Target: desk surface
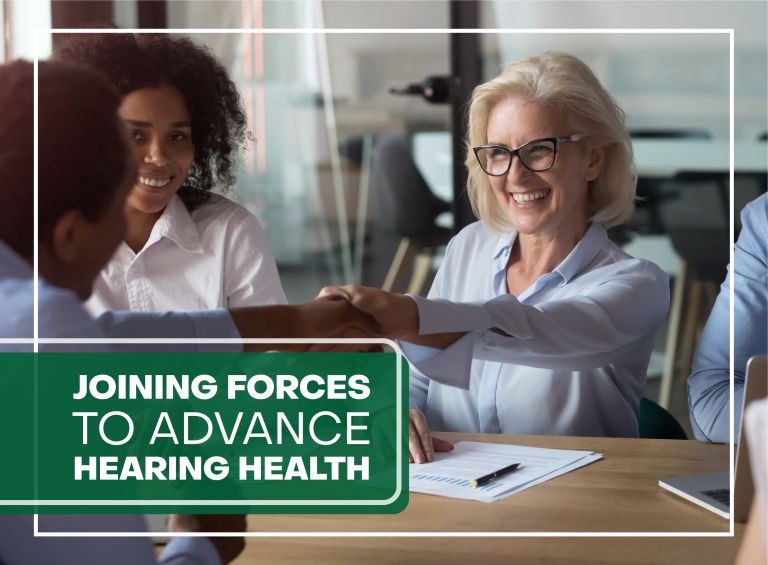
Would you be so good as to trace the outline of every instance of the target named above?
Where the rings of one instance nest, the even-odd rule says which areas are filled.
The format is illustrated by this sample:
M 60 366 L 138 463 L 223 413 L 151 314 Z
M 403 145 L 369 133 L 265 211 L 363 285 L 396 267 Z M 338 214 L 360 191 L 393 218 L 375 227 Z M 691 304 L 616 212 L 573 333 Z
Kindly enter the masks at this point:
M 411 493 L 409 506 L 400 515 L 278 515 L 249 517 L 249 530 L 261 532 L 418 532 L 598 532 L 727 532 L 729 522 L 660 489 L 658 479 L 669 476 L 722 470 L 727 467 L 728 446 L 706 445 L 693 441 L 463 434 L 438 434 L 454 441 L 465 439 L 545 447 L 595 450 L 605 454 L 603 460 L 492 504 Z M 737 538 L 571 538 L 567 539 L 527 538 L 249 538 L 244 555 L 234 563 L 268 562 L 273 563 L 370 563 L 419 562 L 459 563 L 508 561 L 514 555 L 514 562 L 577 563 L 732 563 L 742 527 L 737 527 Z

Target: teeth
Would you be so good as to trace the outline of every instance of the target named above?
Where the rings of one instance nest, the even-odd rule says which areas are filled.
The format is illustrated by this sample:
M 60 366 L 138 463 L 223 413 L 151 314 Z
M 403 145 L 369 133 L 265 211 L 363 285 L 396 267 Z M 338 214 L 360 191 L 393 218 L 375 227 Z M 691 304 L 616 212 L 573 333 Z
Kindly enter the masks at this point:
M 521 203 L 528 202 L 544 198 L 547 194 L 547 190 L 542 192 L 528 193 L 523 194 L 513 193 L 512 195 L 516 203 Z
M 139 182 L 145 185 L 152 187 L 158 187 L 156 188 L 162 187 L 166 185 L 171 181 L 170 177 L 162 179 L 156 179 L 143 177 L 139 176 L 138 178 Z

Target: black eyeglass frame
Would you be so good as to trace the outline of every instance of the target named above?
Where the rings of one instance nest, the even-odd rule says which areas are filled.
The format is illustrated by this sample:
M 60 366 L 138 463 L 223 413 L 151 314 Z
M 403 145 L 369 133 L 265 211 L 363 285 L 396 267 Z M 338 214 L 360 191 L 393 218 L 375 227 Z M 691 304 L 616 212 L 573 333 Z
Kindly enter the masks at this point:
M 500 145 L 491 144 L 476 146 L 472 149 L 481 168 L 487 175 L 497 177 L 508 175 L 513 159 L 516 155 L 523 166 L 527 169 L 533 172 L 542 172 L 550 169 L 555 165 L 558 153 L 559 144 L 567 142 L 578 141 L 587 137 L 587 134 L 575 134 L 567 136 L 535 139 L 525 143 L 515 149 Z M 535 169 L 527 165 L 519 155 L 521 150 L 528 146 L 543 141 L 549 141 L 553 143 L 554 147 L 554 153 L 551 164 L 547 167 L 542 169 Z M 506 151 L 509 155 L 508 165 L 504 172 L 495 174 L 487 171 L 478 153 L 484 149 L 500 149 Z

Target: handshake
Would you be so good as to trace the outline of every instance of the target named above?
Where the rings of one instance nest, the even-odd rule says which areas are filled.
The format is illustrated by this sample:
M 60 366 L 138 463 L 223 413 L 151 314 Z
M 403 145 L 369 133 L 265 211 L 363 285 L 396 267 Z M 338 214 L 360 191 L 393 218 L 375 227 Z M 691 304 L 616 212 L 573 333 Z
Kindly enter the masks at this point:
M 348 285 L 350 286 L 323 288 L 316 299 L 306 304 L 243 307 L 230 309 L 229 312 L 242 338 L 361 338 L 382 337 L 403 339 L 418 334 L 418 309 L 416 303 L 406 295 L 396 294 L 373 288 Z M 358 350 L 362 347 L 351 347 L 347 344 L 339 344 L 337 348 L 326 345 L 312 346 L 309 350 L 324 351 L 337 349 Z M 280 346 L 281 350 L 307 350 L 306 346 Z M 245 345 L 247 351 L 260 351 L 264 346 L 254 345 Z
M 420 325 L 419 312 L 416 302 L 406 295 L 392 293 L 379 289 L 355 285 L 348 285 L 339 287 L 324 287 L 313 302 L 295 307 L 302 309 L 303 321 L 301 329 L 305 335 L 313 337 L 383 337 L 400 340 L 440 349 L 446 348 L 465 335 L 465 332 L 451 332 L 423 335 L 419 335 Z
M 419 315 L 416 303 L 406 295 L 395 294 L 377 289 L 352 285 L 340 287 L 324 287 L 312 304 L 340 308 L 341 319 L 346 315 L 350 316 L 347 326 L 337 328 L 346 337 L 371 337 L 380 336 L 400 339 L 443 349 L 461 337 L 465 333 L 448 333 L 419 336 Z M 452 451 L 453 445 L 449 442 L 431 435 L 424 415 L 419 409 L 411 409 L 409 413 L 409 463 L 423 463 L 432 461 L 436 451 Z
M 462 337 L 465 332 L 450 332 L 426 335 L 419 335 L 419 314 L 416 302 L 406 295 L 392 293 L 379 289 L 354 285 L 337 287 L 324 287 L 313 302 L 296 305 L 261 306 L 231 309 L 230 313 L 242 337 L 297 338 L 362 338 L 383 337 L 401 340 L 443 350 Z M 411 409 L 409 420 L 409 453 L 411 462 L 421 463 L 431 461 L 435 451 L 448 451 L 453 448 L 450 443 L 430 435 L 424 415 L 418 409 Z M 286 351 L 364 351 L 379 348 L 379 344 L 318 344 L 301 344 L 281 345 L 279 349 Z M 253 351 L 264 349 L 264 345 L 245 345 L 246 350 Z
M 355 285 L 347 285 L 339 287 L 324 287 L 313 302 L 306 305 L 308 311 L 307 329 L 311 332 L 325 333 L 330 337 L 372 337 L 405 338 L 418 335 L 419 317 L 416 303 L 406 295 L 392 293 L 379 289 Z
M 324 287 L 313 301 L 305 304 L 243 307 L 230 309 L 229 312 L 241 337 L 246 338 L 361 338 L 384 337 L 443 349 L 459 339 L 464 333 L 444 333 L 419 336 L 419 314 L 416 302 L 406 295 L 391 293 L 380 289 L 354 285 L 337 287 Z M 338 348 L 320 345 L 308 349 L 323 351 L 338 349 L 358 350 L 362 347 L 351 347 L 347 344 L 339 344 Z M 263 350 L 265 346 L 245 345 L 246 350 L 253 351 Z M 307 347 L 281 346 L 282 350 L 307 350 Z

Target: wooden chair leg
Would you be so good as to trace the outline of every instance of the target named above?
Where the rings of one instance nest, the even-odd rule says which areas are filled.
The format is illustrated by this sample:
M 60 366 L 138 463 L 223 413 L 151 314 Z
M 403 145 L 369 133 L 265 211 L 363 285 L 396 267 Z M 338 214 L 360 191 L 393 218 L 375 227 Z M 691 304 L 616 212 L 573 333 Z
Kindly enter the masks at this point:
M 704 309 L 704 283 L 699 280 L 694 280 L 691 284 L 685 322 L 683 327 L 680 352 L 680 366 L 679 373 L 684 380 L 690 373 L 695 345 L 697 341 L 697 328 Z
M 419 253 L 415 260 L 413 272 L 408 288 L 408 292 L 415 295 L 421 295 L 424 289 L 426 281 L 431 270 L 434 249 L 430 248 Z
M 677 354 L 683 309 L 685 300 L 685 291 L 688 281 L 688 267 L 686 261 L 681 261 L 678 270 L 673 287 L 673 292 L 667 329 L 664 366 L 660 383 L 659 404 L 664 408 L 668 410 L 677 359 Z
M 412 264 L 418 250 L 409 238 L 402 238 L 381 288 L 392 293 L 403 287 L 408 270 Z

